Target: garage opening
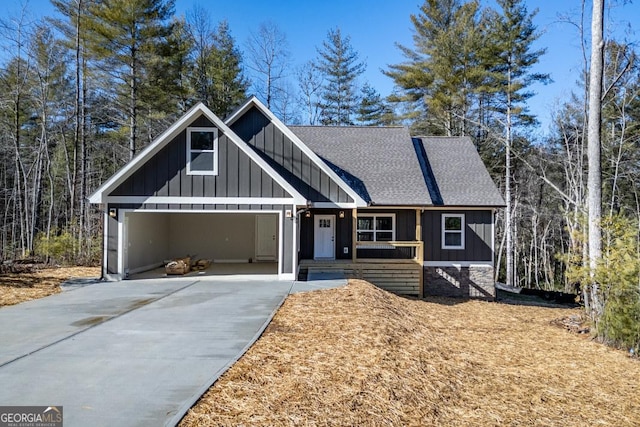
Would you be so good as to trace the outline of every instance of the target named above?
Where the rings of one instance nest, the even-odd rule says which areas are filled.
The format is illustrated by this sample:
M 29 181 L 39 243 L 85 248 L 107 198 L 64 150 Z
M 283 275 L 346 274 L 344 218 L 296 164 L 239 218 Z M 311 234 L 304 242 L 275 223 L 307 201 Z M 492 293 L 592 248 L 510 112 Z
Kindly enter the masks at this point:
M 126 277 L 160 275 L 164 275 L 164 266 L 167 261 L 189 256 L 193 262 L 199 259 L 212 261 L 206 270 L 188 273 L 204 275 L 271 274 L 278 274 L 278 264 L 280 240 L 278 222 L 280 216 L 276 213 L 178 213 L 156 212 L 127 212 L 124 219 L 123 254 L 124 272 Z

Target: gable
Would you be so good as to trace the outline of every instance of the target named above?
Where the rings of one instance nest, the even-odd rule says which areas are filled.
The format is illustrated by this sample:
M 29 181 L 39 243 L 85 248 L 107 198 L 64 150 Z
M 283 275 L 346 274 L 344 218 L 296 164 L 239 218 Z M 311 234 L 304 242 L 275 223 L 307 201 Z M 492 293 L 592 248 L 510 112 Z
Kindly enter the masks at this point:
M 244 141 L 254 148 L 273 168 L 299 191 L 304 197 L 314 202 L 354 203 L 354 198 L 346 192 L 342 185 L 338 182 L 325 171 L 321 169 L 320 165 L 306 153 L 269 118 L 253 105 L 230 125 L 231 129 Z
M 438 206 L 463 206 L 504 207 L 504 200 L 488 172 L 473 143 L 469 137 L 416 137 L 414 141 L 422 163 L 434 204 Z
M 306 203 L 306 199 L 259 155 L 243 141 L 203 104 L 199 103 L 194 106 L 140 153 L 98 188 L 89 198 L 90 203 L 134 203 L 158 203 L 181 203 L 232 204 L 239 201 L 252 204 L 279 204 L 292 202 L 299 205 Z M 210 139 L 198 139 L 205 145 L 199 150 L 192 148 L 193 159 L 198 161 L 194 172 L 201 175 L 192 175 L 186 172 L 187 164 L 187 132 L 189 128 L 210 128 L 218 130 L 212 151 Z M 205 167 L 213 150 L 215 167 L 211 170 Z M 204 151 L 210 152 L 203 156 Z
M 186 129 L 183 130 L 111 192 L 108 196 L 154 196 L 177 197 L 266 197 L 270 198 L 293 197 L 234 143 L 224 131 L 216 126 L 205 116 L 201 115 L 188 124 L 188 127 L 218 128 L 218 168 L 217 175 L 187 175 L 187 166 Z

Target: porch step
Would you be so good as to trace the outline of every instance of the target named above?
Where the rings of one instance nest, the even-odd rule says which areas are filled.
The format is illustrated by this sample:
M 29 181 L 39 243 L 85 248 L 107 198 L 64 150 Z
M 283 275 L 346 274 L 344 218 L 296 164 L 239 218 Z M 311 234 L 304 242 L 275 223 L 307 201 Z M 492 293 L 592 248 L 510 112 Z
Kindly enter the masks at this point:
M 313 267 L 308 269 L 307 274 L 307 281 L 326 280 L 336 280 L 345 279 L 345 275 L 344 270 L 340 269 L 333 269 L 315 268 Z

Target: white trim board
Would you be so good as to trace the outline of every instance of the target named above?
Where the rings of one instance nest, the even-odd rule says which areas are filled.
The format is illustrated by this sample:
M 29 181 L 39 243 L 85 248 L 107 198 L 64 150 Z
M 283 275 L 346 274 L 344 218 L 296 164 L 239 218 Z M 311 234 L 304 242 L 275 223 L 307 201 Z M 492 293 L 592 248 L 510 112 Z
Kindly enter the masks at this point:
M 279 119 L 255 96 L 251 96 L 246 102 L 226 119 L 225 123 L 230 126 L 247 111 L 251 106 L 255 106 L 259 110 L 286 136 L 325 173 L 333 180 L 354 200 L 354 204 L 358 207 L 362 207 L 367 206 L 367 202 L 359 196 L 357 192 L 352 188 L 343 180 L 302 141 Z
M 459 268 L 476 267 L 489 267 L 493 268 L 494 266 L 492 261 L 423 261 L 423 267 L 455 267 Z
M 448 206 L 445 205 L 441 206 L 431 206 L 417 207 L 417 209 L 427 210 L 432 211 L 489 211 L 494 211 L 502 208 L 503 207 L 489 206 Z
M 189 197 L 167 196 L 108 196 L 104 199 L 104 203 L 119 204 L 209 204 L 254 205 L 291 205 L 296 200 L 291 198 L 270 198 L 248 197 Z
M 278 214 L 282 211 L 273 209 L 267 210 L 249 210 L 245 209 L 239 210 L 212 210 L 190 209 L 179 210 L 173 209 L 135 209 L 121 208 L 120 212 L 151 213 L 163 213 L 180 214 L 184 213 L 211 214 L 236 214 L 240 213 L 259 214 Z
M 103 203 L 107 194 L 116 188 L 170 142 L 179 134 L 187 128 L 190 123 L 200 115 L 205 116 L 244 153 L 257 164 L 277 183 L 288 193 L 293 197 L 297 204 L 306 204 L 306 199 L 301 194 L 240 138 L 221 120 L 201 102 L 193 107 L 121 169 L 97 189 L 89 198 L 89 203 Z
M 126 214 L 135 213 L 170 213 L 174 214 L 187 213 L 209 214 L 234 213 L 249 213 L 258 215 L 263 214 L 274 214 L 278 215 L 279 232 L 279 239 L 278 258 L 277 262 L 278 268 L 278 280 L 294 280 L 295 277 L 293 273 L 283 273 L 284 251 L 284 221 L 287 219 L 282 210 L 236 210 L 214 211 L 190 210 L 183 210 L 179 211 L 173 210 L 130 209 L 119 209 L 117 226 L 118 230 L 117 257 L 117 273 L 113 274 L 105 274 L 105 277 L 110 280 L 121 280 L 126 278 L 124 267 L 124 247 L 125 243 L 124 236 L 124 226 Z M 233 262 L 231 259 L 222 262 Z M 295 243 L 294 238 L 291 243 Z M 108 253 L 105 249 L 104 254 Z M 295 269 L 295 265 L 291 268 Z
M 311 206 L 312 208 L 333 209 L 355 209 L 359 207 L 354 203 L 339 202 L 333 203 L 335 202 L 312 202 Z
M 101 274 L 102 278 L 107 277 L 108 273 L 108 226 L 109 218 L 108 211 L 106 208 L 103 214 L 103 237 L 102 247 L 103 251 L 102 258 Z

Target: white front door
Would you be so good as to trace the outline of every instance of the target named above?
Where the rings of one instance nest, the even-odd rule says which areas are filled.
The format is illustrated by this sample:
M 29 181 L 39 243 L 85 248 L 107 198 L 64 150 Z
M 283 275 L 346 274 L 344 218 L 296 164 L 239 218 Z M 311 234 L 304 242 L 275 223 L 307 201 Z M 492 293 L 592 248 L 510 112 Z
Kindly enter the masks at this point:
M 314 259 L 335 259 L 335 215 L 314 215 Z
M 264 215 L 256 215 L 256 252 L 255 256 L 257 261 L 277 261 L 277 215 Z

